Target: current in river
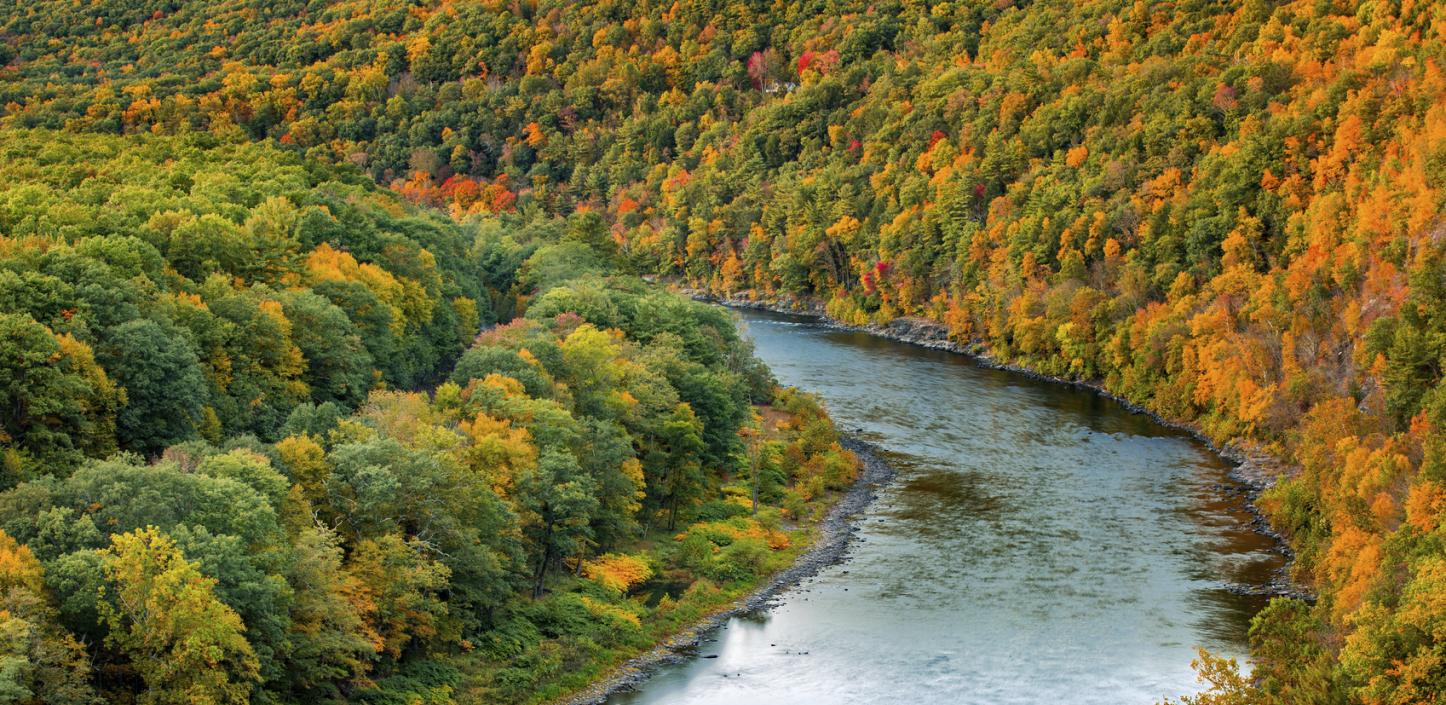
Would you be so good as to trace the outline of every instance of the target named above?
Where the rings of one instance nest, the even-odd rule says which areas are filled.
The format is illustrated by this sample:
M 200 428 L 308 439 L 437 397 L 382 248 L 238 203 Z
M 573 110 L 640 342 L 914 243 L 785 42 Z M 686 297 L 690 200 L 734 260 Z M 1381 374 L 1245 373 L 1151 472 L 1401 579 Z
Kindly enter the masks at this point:
M 1264 598 L 1243 596 L 1230 587 L 1266 585 L 1283 561 L 1271 542 L 1248 528 L 1250 517 L 1223 461 L 1195 440 L 1090 392 L 978 366 L 961 356 L 818 325 L 806 319 L 751 311 L 741 313 L 744 330 L 781 382 L 819 395 L 839 425 L 884 448 L 899 475 L 861 517 L 859 538 L 843 561 L 784 594 L 772 609 L 732 620 L 689 661 L 660 670 L 636 692 L 613 696 L 612 705 L 1057 705 L 1145 705 L 1199 690 L 1190 663 L 1199 646 L 1227 656 L 1243 656 L 1249 620 L 1264 604 Z

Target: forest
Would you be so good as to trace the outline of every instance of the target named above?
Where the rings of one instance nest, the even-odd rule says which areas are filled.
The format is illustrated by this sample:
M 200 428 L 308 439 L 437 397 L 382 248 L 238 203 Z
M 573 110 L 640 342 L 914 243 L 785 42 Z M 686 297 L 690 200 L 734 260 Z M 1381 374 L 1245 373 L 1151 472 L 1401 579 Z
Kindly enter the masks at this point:
M 849 485 L 856 463 L 813 398 L 776 387 L 726 314 L 613 272 L 614 249 L 597 217 L 458 224 L 378 188 L 364 176 L 260 144 L 222 144 L 210 137 L 105 136 L 15 130 L 3 132 L 3 281 L 4 479 L 0 502 L 0 698 L 13 703 L 363 703 L 538 702 L 556 696 L 736 597 L 797 554 L 832 491 Z M 498 326 L 495 316 L 524 306 L 527 314 Z
M 226 662 L 260 693 L 383 693 L 469 687 L 523 693 L 532 675 L 614 647 L 555 625 L 519 596 L 571 569 L 579 624 L 608 613 L 584 576 L 621 538 L 707 517 L 740 471 L 738 438 L 751 404 L 795 408 L 776 441 L 804 447 L 780 468 L 778 513 L 805 513 L 813 476 L 834 487 L 847 475 L 830 440 L 807 441 L 817 407 L 773 391 L 725 322 L 610 272 L 656 275 L 717 294 L 823 302 L 834 318 L 855 324 L 923 316 L 995 359 L 1099 385 L 1218 441 L 1263 450 L 1289 469 L 1259 504 L 1296 553 L 1291 575 L 1315 600 L 1278 599 L 1253 622 L 1251 679 L 1207 657 L 1203 670 L 1218 687 L 1195 703 L 1434 703 L 1446 694 L 1446 385 L 1446 75 L 1446 6 L 1418 1 L 1283 0 L 1146 2 L 636 2 L 65 2 L 42 0 L 13 7 L 0 26 L 5 341 L 7 518 L 26 619 L 53 662 L 75 663 L 74 638 L 96 646 L 95 686 L 117 692 L 146 677 L 135 617 L 82 583 L 122 596 L 137 555 L 186 586 L 217 581 L 207 565 L 243 565 L 294 605 L 307 603 L 288 562 L 307 544 L 337 593 L 353 595 L 353 618 L 309 612 L 313 623 L 354 624 L 373 651 L 354 661 L 326 649 L 231 641 Z M 353 525 L 364 495 L 334 479 L 389 465 L 352 446 L 389 443 L 394 457 L 429 456 L 428 467 L 462 467 L 478 413 L 505 434 L 525 429 L 534 454 L 482 462 L 502 474 L 471 510 L 519 528 L 512 545 L 482 548 L 505 581 L 450 572 L 439 527 L 476 521 L 397 519 L 393 527 Z M 186 478 L 267 476 L 286 558 L 253 548 L 273 545 L 197 519 L 92 518 L 100 537 L 49 539 L 101 491 L 68 487 L 151 461 Z M 568 502 L 527 498 L 522 477 L 585 472 L 600 505 L 560 522 L 587 532 L 564 539 L 541 517 Z M 261 618 L 241 605 L 283 602 L 230 576 L 209 589 L 248 625 Z M 577 426 L 558 437 L 512 405 L 537 403 Z M 300 652 L 316 656 L 312 685 L 277 684 Z M 640 573 L 710 572 L 679 557 L 641 551 L 659 563 Z M 580 468 L 610 442 L 638 465 Z M 447 372 L 479 328 L 523 313 L 523 321 L 491 329 Z M 389 570 L 429 576 L 401 591 L 380 576 Z M 294 526 L 297 510 L 333 528 L 325 537 Z M 496 671 L 510 647 L 538 665 Z M 347 579 L 390 584 L 362 600 Z M 19 687 L 63 670 L 28 669 Z M 547 445 L 573 449 L 572 470 Z M 368 515 L 408 517 L 401 503 Z M 366 621 L 406 613 L 398 626 Z

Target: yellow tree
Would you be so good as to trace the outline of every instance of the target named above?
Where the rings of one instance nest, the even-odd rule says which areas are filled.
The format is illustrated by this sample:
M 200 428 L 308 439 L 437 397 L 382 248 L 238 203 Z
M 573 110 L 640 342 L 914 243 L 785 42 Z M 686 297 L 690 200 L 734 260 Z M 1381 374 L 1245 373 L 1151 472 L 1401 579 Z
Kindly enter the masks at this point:
M 109 630 L 105 642 L 129 658 L 131 665 L 147 687 L 138 701 L 143 705 L 242 705 L 249 702 L 253 688 L 260 680 L 258 658 L 242 633 L 246 630 L 239 616 L 215 596 L 216 579 L 203 575 L 194 563 L 187 561 L 172 540 L 153 526 L 114 536 L 104 564 L 108 581 L 100 606 L 101 615 Z

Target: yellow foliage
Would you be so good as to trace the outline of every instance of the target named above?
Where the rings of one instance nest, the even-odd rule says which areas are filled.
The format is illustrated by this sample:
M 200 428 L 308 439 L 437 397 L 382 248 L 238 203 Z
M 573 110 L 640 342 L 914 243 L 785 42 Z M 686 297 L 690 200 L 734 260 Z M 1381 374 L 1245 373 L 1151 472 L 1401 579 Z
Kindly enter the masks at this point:
M 641 622 L 638 615 L 617 605 L 602 602 L 588 596 L 584 595 L 579 598 L 591 614 L 598 617 L 625 622 L 636 628 L 641 628 Z
M 6 590 L 16 587 L 24 587 L 39 595 L 45 594 L 43 575 L 43 568 L 28 547 L 18 542 L 4 531 L 0 531 L 0 590 Z
M 510 495 L 517 476 L 535 467 L 538 455 L 537 448 L 531 443 L 531 434 L 527 429 L 513 426 L 511 421 L 479 413 L 475 418 L 458 423 L 459 429 L 470 442 L 462 451 L 464 463 L 483 475 L 498 494 L 505 497 Z
M 609 553 L 583 563 L 582 572 L 585 577 L 619 593 L 626 593 L 632 588 L 648 580 L 652 575 L 651 567 L 644 558 L 633 555 Z
M 281 464 L 286 468 L 294 481 L 302 490 L 305 497 L 313 503 L 320 502 L 324 496 L 324 484 L 330 473 L 330 467 L 326 460 L 324 449 L 310 435 L 290 436 L 278 442 L 275 447 Z

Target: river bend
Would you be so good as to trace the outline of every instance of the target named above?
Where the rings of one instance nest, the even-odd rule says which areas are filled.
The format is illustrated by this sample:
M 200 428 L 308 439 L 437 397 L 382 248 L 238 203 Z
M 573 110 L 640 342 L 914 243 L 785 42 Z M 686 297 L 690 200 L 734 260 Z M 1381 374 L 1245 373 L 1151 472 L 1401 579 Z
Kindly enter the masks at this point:
M 612 705 L 825 705 L 894 703 L 916 705 L 1145 705 L 1197 689 L 1190 662 L 1198 645 L 1229 655 L 1242 655 L 1249 618 L 1264 604 L 1262 598 L 1241 596 L 1231 586 L 1265 586 L 1282 561 L 1268 540 L 1247 528 L 1250 517 L 1224 462 L 1196 441 L 1093 393 L 974 365 L 960 356 L 825 327 L 801 318 L 744 311 L 743 325 L 780 381 L 820 395 L 839 425 L 887 449 L 900 474 L 860 519 L 860 538 L 846 560 L 784 594 L 770 611 L 733 619 L 685 663 L 664 668 L 636 692 L 613 695 Z

